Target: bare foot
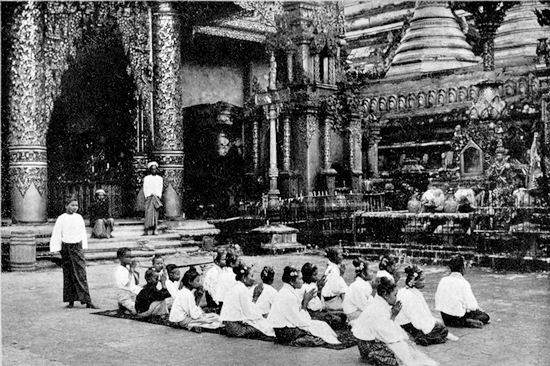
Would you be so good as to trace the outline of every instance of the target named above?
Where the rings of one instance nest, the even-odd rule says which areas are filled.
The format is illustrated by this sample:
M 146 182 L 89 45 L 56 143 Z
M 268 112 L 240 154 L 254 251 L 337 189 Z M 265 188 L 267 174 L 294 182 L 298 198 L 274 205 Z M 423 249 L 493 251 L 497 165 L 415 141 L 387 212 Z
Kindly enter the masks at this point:
M 92 303 L 91 302 L 87 304 L 86 303 L 86 308 L 95 309 L 99 309 L 99 307 L 98 307 Z

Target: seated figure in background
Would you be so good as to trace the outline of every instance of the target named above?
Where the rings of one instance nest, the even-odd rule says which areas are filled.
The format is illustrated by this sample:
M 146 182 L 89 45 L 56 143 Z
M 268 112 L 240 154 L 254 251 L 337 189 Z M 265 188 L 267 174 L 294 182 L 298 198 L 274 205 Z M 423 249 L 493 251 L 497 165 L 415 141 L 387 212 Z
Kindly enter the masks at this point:
M 112 217 L 108 201 L 106 197 L 106 192 L 102 188 L 95 191 L 95 202 L 90 207 L 90 225 L 93 229 L 91 238 L 112 238 L 111 232 L 114 230 L 114 220 Z

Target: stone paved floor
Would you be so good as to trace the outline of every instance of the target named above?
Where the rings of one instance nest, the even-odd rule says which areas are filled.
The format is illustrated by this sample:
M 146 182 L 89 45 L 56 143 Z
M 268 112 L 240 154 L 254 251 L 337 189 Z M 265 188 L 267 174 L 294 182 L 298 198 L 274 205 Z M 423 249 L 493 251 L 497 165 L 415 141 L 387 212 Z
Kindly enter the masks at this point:
M 260 365 L 360 365 L 357 348 L 338 351 L 333 350 L 285 347 L 265 342 L 229 338 L 213 334 L 199 334 L 133 321 L 90 315 L 92 311 L 81 308 L 69 310 L 61 303 L 62 285 L 61 269 L 57 268 L 30 273 L 2 273 L 2 365 Z M 442 365 L 528 365 L 537 366 L 550 365 L 550 296 L 548 274 L 496 274 L 484 269 L 471 269 L 467 274 L 480 304 L 492 316 L 492 323 L 483 329 L 451 329 L 453 333 L 461 338 L 457 341 L 422 349 Z M 88 266 L 88 277 L 93 299 L 103 310 L 116 308 L 115 292 L 112 286 L 112 273 L 116 263 L 93 264 Z M 290 263 L 300 266 L 307 260 L 324 266 L 322 257 L 296 254 L 281 256 L 245 257 L 246 262 L 255 265 L 256 275 L 267 263 L 276 269 L 276 287 L 280 286 L 280 276 L 284 265 Z M 443 267 L 427 267 L 427 285 L 424 292 L 429 304 L 433 309 L 433 295 L 439 279 L 446 273 Z M 165 263 L 187 264 L 188 257 L 167 257 Z M 352 281 L 353 271 L 350 264 L 346 275 L 348 283 Z

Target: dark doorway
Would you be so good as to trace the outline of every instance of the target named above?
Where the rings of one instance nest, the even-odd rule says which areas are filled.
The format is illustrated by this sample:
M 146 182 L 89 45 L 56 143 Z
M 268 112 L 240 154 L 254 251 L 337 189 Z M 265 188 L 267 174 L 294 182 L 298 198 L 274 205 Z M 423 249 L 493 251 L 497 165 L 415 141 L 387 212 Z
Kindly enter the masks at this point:
M 245 175 L 245 166 L 243 156 L 244 151 L 241 109 L 223 102 L 213 104 L 206 104 L 189 107 L 184 110 L 185 142 L 185 193 L 184 198 L 186 215 L 191 218 L 223 218 L 228 217 L 236 213 L 237 206 L 242 198 Z
M 49 191 L 50 195 L 49 216 L 55 216 L 63 211 L 63 196 L 70 194 L 75 195 L 79 198 L 81 207 L 80 212 L 86 216 L 88 206 L 96 188 L 106 188 L 114 217 L 124 216 L 133 210 L 134 185 L 132 159 L 135 142 L 135 131 L 134 124 L 136 103 L 134 97 L 135 86 L 127 71 L 128 59 L 124 52 L 119 30 L 114 25 L 92 28 L 86 33 L 74 59 L 70 60 L 69 69 L 62 78 L 61 93 L 54 105 L 47 138 Z

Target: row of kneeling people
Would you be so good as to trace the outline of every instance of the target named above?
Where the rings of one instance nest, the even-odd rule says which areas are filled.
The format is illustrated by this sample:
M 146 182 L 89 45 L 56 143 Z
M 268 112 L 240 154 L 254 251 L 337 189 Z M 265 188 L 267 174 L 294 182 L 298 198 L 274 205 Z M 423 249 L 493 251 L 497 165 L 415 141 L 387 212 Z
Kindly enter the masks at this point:
M 409 336 L 418 344 L 425 346 L 456 338 L 448 332 L 446 327 L 434 318 L 420 289 L 424 288 L 424 273 L 418 266 L 410 266 L 405 269 L 405 287 L 397 290 L 396 284 L 399 274 L 393 259 L 388 256 L 382 256 L 376 276 L 366 261 L 359 258 L 354 260 L 356 280 L 348 286 L 342 277 L 345 270 L 340 250 L 331 249 L 327 251 L 328 265 L 321 277 L 316 265 L 305 263 L 301 270 L 289 266 L 285 267 L 282 276 L 283 285 L 278 291 L 272 287 L 275 273 L 271 267 L 264 267 L 260 275 L 262 281 L 255 285 L 252 268 L 241 262 L 234 253 L 218 251 L 213 265 L 203 276 L 192 266 L 180 279 L 179 269 L 173 265 L 165 266 L 161 257 L 153 258 L 153 267 L 145 272 L 146 285 L 142 288 L 138 285 L 138 274 L 129 249 L 121 248 L 118 254 L 121 264 L 114 275 L 119 289 L 118 300 L 120 311 L 128 311 L 138 316 L 169 315 L 169 321 L 173 326 L 199 332 L 203 328 L 224 328 L 228 336 L 275 340 L 280 343 L 298 346 L 318 346 L 324 344 L 340 344 L 334 329 L 351 328 L 362 358 L 376 365 L 397 365 L 398 358 L 405 365 L 437 364 L 408 343 Z M 455 257 L 450 262 L 451 274 L 441 279 L 435 295 L 436 309 L 440 311 L 445 326 L 480 327 L 489 322 L 489 316 L 480 309 L 467 280 L 463 279 L 464 263 L 463 257 Z

